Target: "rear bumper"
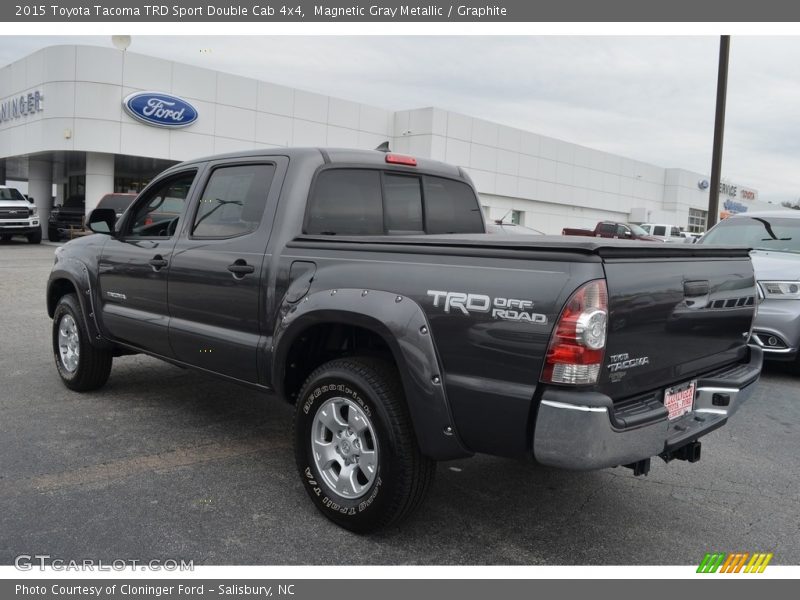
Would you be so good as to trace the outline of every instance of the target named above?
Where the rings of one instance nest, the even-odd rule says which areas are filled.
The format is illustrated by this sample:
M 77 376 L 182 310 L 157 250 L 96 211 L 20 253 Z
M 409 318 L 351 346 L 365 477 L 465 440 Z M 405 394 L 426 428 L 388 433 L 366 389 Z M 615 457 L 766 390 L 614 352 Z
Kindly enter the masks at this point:
M 735 365 L 724 370 L 697 377 L 697 391 L 693 411 L 673 421 L 669 420 L 661 398 L 654 396 L 628 403 L 623 407 L 615 406 L 609 397 L 601 393 L 559 389 L 546 389 L 540 404 L 534 432 L 533 450 L 536 460 L 543 464 L 572 470 L 589 470 L 629 464 L 674 450 L 692 442 L 723 425 L 753 393 L 761 370 L 764 352 L 759 348 L 751 345 L 749 362 Z

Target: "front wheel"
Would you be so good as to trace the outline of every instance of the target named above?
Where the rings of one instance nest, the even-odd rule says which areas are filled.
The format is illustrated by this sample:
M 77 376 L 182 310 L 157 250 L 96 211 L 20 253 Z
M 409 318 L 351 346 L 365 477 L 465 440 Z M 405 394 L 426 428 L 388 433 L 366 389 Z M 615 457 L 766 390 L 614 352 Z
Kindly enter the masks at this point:
M 31 233 L 26 236 L 29 243 L 34 244 L 40 244 L 42 240 L 42 231 L 38 229 L 38 231 Z
M 307 492 L 318 509 L 333 522 L 354 532 L 365 533 L 401 522 L 421 504 L 433 479 L 436 462 L 422 455 L 416 440 L 397 371 L 385 362 L 364 358 L 343 358 L 326 363 L 313 372 L 306 381 L 298 397 L 295 419 L 295 448 L 297 467 Z
M 66 294 L 59 300 L 54 313 L 53 322 L 52 341 L 55 361 L 58 373 L 66 386 L 74 391 L 88 391 L 100 388 L 106 383 L 110 374 L 113 357 L 111 352 L 95 348 L 91 345 L 81 309 L 75 294 Z

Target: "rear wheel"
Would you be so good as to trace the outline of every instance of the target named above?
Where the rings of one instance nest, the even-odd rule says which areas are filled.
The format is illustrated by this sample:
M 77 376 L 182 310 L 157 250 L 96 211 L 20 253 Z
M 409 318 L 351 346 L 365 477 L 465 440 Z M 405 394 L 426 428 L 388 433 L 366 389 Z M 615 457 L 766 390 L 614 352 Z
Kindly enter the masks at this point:
M 76 294 L 67 294 L 60 299 L 55 310 L 53 320 L 52 343 L 57 370 L 66 387 L 76 391 L 88 391 L 100 388 L 106 383 L 110 373 L 113 357 L 111 352 L 92 347 Z
M 26 236 L 29 243 L 33 244 L 37 244 L 41 243 L 42 237 L 42 233 L 40 229 L 35 232 L 31 233 Z
M 308 494 L 319 510 L 332 521 L 351 531 L 365 533 L 401 522 L 421 504 L 433 479 L 436 462 L 422 455 L 416 440 L 398 374 L 392 366 L 384 362 L 366 358 L 343 358 L 326 363 L 312 373 L 299 393 L 295 417 L 295 447 L 297 467 Z

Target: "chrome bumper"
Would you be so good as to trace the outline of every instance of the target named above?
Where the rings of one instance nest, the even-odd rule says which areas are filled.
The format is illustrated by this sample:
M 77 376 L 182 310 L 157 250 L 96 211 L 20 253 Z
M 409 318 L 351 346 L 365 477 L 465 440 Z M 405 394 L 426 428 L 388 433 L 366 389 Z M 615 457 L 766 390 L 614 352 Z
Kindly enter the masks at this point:
M 533 442 L 533 452 L 537 461 L 542 464 L 573 470 L 589 470 L 635 463 L 689 443 L 723 425 L 754 392 L 763 360 L 761 348 L 750 346 L 750 362 L 730 368 L 729 373 L 699 376 L 693 411 L 673 421 L 668 420 L 665 407 L 650 399 L 650 407 L 638 412 L 638 418 L 643 423 L 630 426 L 621 426 L 611 398 L 601 393 L 549 388 L 543 395 L 536 419 Z

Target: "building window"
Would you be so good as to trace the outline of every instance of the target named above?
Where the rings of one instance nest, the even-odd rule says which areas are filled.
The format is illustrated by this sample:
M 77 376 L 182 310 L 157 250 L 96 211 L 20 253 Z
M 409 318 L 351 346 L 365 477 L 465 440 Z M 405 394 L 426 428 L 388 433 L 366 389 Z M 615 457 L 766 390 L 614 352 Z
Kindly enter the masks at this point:
M 706 230 L 708 212 L 704 210 L 689 208 L 688 227 L 688 231 L 692 233 L 704 233 Z
M 524 215 L 523 211 L 517 210 L 511 210 L 511 223 L 518 225 L 524 225 Z

